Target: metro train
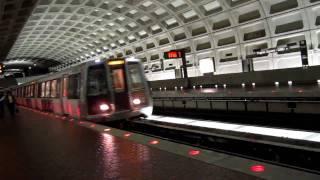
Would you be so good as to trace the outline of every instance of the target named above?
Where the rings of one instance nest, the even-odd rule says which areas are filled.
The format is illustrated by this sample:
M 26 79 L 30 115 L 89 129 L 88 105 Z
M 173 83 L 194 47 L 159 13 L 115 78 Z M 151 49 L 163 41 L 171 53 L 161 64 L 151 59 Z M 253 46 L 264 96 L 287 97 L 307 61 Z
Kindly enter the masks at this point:
M 146 117 L 152 114 L 152 100 L 149 87 L 145 77 L 142 65 L 139 60 L 131 58 L 114 59 L 106 60 L 100 62 L 87 62 L 82 64 L 56 73 L 52 73 L 43 78 L 22 84 L 12 88 L 11 89 L 16 98 L 17 104 L 19 105 L 46 112 L 51 112 L 60 115 L 65 115 L 76 119 L 94 121 L 94 122 L 111 121 L 122 119 L 129 119 L 137 117 Z

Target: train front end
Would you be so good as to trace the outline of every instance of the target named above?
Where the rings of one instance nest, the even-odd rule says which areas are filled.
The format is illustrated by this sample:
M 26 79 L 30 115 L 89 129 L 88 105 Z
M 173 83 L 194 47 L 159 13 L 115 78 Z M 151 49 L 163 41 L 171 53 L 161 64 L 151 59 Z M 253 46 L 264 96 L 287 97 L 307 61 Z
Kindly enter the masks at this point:
M 103 121 L 112 121 L 124 119 L 130 119 L 151 116 L 153 108 L 152 100 L 147 82 L 140 61 L 133 59 L 112 59 L 101 63 L 97 63 L 89 66 L 87 74 L 87 95 L 86 99 L 87 109 L 87 115 L 86 119 L 90 121 L 100 122 Z

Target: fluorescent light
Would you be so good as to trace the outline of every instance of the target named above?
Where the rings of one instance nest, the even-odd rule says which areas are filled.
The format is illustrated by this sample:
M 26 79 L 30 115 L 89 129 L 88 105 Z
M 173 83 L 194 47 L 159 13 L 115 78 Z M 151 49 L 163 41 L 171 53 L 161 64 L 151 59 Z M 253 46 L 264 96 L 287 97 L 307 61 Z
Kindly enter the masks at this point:
M 283 129 L 275 128 L 271 128 L 252 126 L 243 125 L 231 123 L 226 123 L 218 122 L 203 120 L 198 120 L 185 118 L 181 118 L 161 116 L 157 116 L 151 115 L 150 120 L 154 121 L 165 122 L 175 124 L 180 124 L 197 127 L 202 127 L 216 129 L 231 131 L 247 133 L 263 135 L 276 137 L 294 139 L 312 141 L 316 142 L 320 142 L 320 133 L 292 130 Z

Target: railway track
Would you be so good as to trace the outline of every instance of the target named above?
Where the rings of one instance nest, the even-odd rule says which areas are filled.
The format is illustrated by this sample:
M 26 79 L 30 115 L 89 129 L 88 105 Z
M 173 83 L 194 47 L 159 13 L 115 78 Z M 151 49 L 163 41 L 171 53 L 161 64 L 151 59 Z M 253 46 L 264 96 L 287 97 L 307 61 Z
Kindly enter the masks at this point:
M 213 132 L 208 129 L 203 128 L 201 129 L 189 129 L 183 126 L 169 124 L 165 123 L 154 122 L 151 120 L 138 119 L 138 120 L 116 122 L 105 124 L 107 125 L 116 128 L 168 140 L 180 143 L 194 146 L 210 150 L 238 156 L 283 166 L 301 170 L 313 173 L 320 174 L 320 165 L 317 164 L 320 160 L 320 144 L 296 140 L 290 143 L 295 145 L 295 146 L 283 144 L 271 138 L 267 140 L 253 134 L 227 133 L 222 131 L 218 131 Z
M 252 112 L 236 112 L 228 111 L 230 112 L 222 111 L 215 111 L 194 109 L 174 108 L 168 108 L 164 109 L 160 107 L 154 107 L 154 115 L 161 115 L 178 117 L 191 118 L 210 120 L 225 122 L 241 124 L 246 125 L 251 125 L 269 127 L 274 128 L 272 127 L 280 128 L 296 130 L 309 131 L 313 131 L 320 132 L 320 127 L 316 124 L 318 124 L 319 115 L 305 114 L 297 114 L 293 113 L 289 114 L 277 113 Z

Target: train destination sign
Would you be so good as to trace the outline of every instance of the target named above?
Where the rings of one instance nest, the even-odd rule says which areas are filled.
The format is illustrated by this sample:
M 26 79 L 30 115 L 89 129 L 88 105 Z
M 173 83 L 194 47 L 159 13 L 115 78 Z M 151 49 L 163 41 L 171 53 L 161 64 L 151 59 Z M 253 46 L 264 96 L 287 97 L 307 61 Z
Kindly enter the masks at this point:
M 172 50 L 164 53 L 164 58 L 167 59 L 172 59 L 183 58 L 184 54 L 184 50 Z
M 172 50 L 164 53 L 164 59 L 179 59 L 179 57 L 182 61 L 182 67 L 184 78 L 187 79 L 187 88 L 190 88 L 190 84 L 188 76 L 187 65 L 186 54 L 185 49 L 175 49 L 177 50 Z

